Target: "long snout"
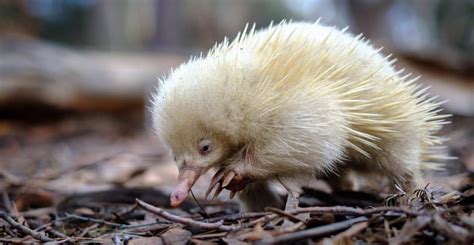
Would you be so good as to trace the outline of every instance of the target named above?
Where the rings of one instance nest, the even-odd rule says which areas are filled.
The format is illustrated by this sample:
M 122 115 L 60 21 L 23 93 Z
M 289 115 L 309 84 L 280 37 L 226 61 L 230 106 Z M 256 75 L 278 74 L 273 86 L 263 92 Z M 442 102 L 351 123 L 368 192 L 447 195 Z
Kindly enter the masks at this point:
M 179 170 L 178 181 L 171 194 L 170 198 L 170 202 L 172 207 L 176 207 L 180 205 L 187 197 L 189 192 L 193 186 L 200 176 L 203 169 L 199 167 L 192 164 L 184 164 Z

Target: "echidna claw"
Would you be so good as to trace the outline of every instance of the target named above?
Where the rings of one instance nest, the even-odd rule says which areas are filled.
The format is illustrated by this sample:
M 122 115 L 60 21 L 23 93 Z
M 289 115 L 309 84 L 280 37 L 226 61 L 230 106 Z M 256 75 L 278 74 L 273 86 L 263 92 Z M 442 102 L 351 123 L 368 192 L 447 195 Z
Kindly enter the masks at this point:
M 219 182 L 219 185 L 218 185 L 214 194 L 211 200 L 213 200 L 222 192 L 223 188 L 221 184 Z
M 236 175 L 233 171 L 229 171 L 231 172 L 228 172 L 226 176 L 225 176 L 223 180 L 222 187 L 225 187 L 229 185 Z
M 223 169 L 221 169 L 216 172 L 211 180 L 211 181 L 205 194 L 205 199 L 208 199 L 209 194 L 210 194 L 216 185 L 217 184 L 221 181 L 224 176 L 224 172 Z
M 233 191 L 230 191 L 229 195 L 229 199 L 233 199 L 237 192 Z
M 205 199 L 208 199 L 209 196 L 213 190 L 214 189 L 216 189 L 211 199 L 215 199 L 222 191 L 223 189 L 227 187 L 231 184 L 233 180 L 242 180 L 242 177 L 232 170 L 228 170 L 226 171 L 223 167 L 216 172 L 212 178 L 208 188 L 205 194 Z M 229 197 L 231 199 L 234 197 L 237 192 L 237 191 L 234 190 L 230 192 Z

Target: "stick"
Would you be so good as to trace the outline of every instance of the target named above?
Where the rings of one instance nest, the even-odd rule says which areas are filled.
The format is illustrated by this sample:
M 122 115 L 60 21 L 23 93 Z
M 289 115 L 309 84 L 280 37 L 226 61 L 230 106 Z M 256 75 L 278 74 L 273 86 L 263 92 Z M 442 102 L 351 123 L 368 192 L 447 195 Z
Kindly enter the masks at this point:
M 2 211 L 0 211 L 0 218 L 2 218 L 3 219 L 13 227 L 26 234 L 31 236 L 36 239 L 42 242 L 50 242 L 55 241 L 55 240 L 48 237 L 42 232 L 37 232 L 26 227 L 17 222 L 12 218 Z
M 227 236 L 227 232 L 222 232 L 218 233 L 202 234 L 195 235 L 191 237 L 194 239 L 204 239 L 217 238 L 221 238 L 225 236 L 226 234 Z
M 275 219 L 281 216 L 278 215 L 273 213 L 271 214 L 269 214 L 257 219 L 251 221 L 245 224 L 246 227 L 253 226 L 259 223 L 266 223 Z
M 75 219 L 83 221 L 91 222 L 99 224 L 122 228 L 120 227 L 126 227 L 127 225 L 116 223 L 98 219 L 90 218 L 77 215 L 68 213 L 65 213 L 66 217 L 71 219 Z
M 268 214 L 267 212 L 247 212 L 243 213 L 239 213 L 230 215 L 228 215 L 207 219 L 203 221 L 207 222 L 214 222 L 222 220 L 229 221 L 236 221 L 241 219 L 256 218 L 264 216 Z
M 57 237 L 62 238 L 67 238 L 69 237 L 64 234 L 50 227 L 46 231 Z
M 319 237 L 337 232 L 348 228 L 355 224 L 367 221 L 367 217 L 359 217 L 352 219 L 327 225 L 313 228 L 292 233 L 276 237 L 271 237 L 263 239 L 256 244 L 271 244 L 282 243 L 286 242 L 286 243 L 298 240 L 306 239 L 310 238 Z
M 281 228 L 270 233 L 274 236 L 282 235 L 282 234 L 294 232 L 300 229 L 300 228 L 305 226 L 305 222 L 299 222 L 290 226 Z
M 278 214 L 281 216 L 283 216 L 289 218 L 290 221 L 295 223 L 300 222 L 306 223 L 305 222 L 305 221 L 290 213 L 283 210 L 281 210 L 276 208 L 270 207 L 268 207 L 264 209 L 267 211 L 269 211 Z
M 343 238 L 350 238 L 356 235 L 368 227 L 368 222 L 366 221 L 354 225 L 348 229 L 336 235 L 331 239 L 335 244 L 339 244 Z
M 212 223 L 208 223 L 194 220 L 189 218 L 184 218 L 170 213 L 158 207 L 156 207 L 145 202 L 144 202 L 137 198 L 136 201 L 139 206 L 145 210 L 152 213 L 171 221 L 172 221 L 189 226 L 194 227 L 213 230 L 227 231 L 228 232 L 238 228 L 234 226 L 223 225 L 223 221 L 216 222 Z
M 208 219 L 210 216 L 209 215 L 202 206 L 195 196 L 191 188 L 190 192 L 194 201 L 198 206 L 200 208 L 203 215 L 205 219 Z
M 364 209 L 342 206 L 334 206 L 330 207 L 317 207 L 299 208 L 295 210 L 288 212 L 292 214 L 309 213 L 328 213 L 349 214 L 363 216 L 367 216 L 375 213 L 382 212 L 390 211 L 399 212 L 414 216 L 419 216 L 423 214 L 404 208 L 400 207 L 377 207 L 368 209 Z
M 433 219 L 434 223 L 433 225 L 435 229 L 443 233 L 448 237 L 455 241 L 459 244 L 463 244 L 464 243 L 469 244 L 468 239 L 467 239 L 469 235 L 469 231 L 459 226 L 456 226 L 447 221 L 441 217 L 439 213 L 435 215 L 434 215 Z
M 98 228 L 99 224 L 95 223 L 92 225 L 87 227 L 83 230 L 79 236 L 79 237 L 83 237 L 87 236 L 90 231 L 94 229 Z

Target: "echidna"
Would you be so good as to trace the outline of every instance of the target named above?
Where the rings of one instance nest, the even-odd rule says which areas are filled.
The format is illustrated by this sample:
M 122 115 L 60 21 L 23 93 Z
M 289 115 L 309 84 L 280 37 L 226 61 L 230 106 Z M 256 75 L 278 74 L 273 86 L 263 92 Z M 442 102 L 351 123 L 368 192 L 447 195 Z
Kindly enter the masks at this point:
M 187 197 L 188 192 L 199 177 L 211 168 L 218 170 L 211 182 L 209 191 L 216 187 L 216 195 L 224 188 L 231 190 L 231 197 L 237 192 L 248 210 L 259 210 L 266 206 L 278 206 L 278 197 L 269 186 L 272 180 L 278 179 L 289 192 L 287 208 L 295 208 L 302 184 L 312 178 L 329 179 L 336 189 L 338 183 L 345 183 L 346 171 L 360 171 L 367 175 L 381 175 L 389 179 L 392 186 L 398 185 L 406 191 L 419 187 L 422 182 L 421 169 L 436 168 L 445 155 L 435 155 L 432 150 L 443 143 L 443 139 L 435 135 L 445 122 L 446 115 L 439 115 L 439 104 L 414 82 L 418 79 L 394 69 L 390 56 L 385 57 L 362 37 L 316 23 L 283 23 L 255 32 L 255 25 L 248 30 L 247 26 L 231 43 L 226 40 L 212 48 L 206 56 L 194 57 L 161 80 L 158 91 L 153 98 L 153 123 L 157 132 L 170 147 L 179 168 L 179 180 L 171 196 L 171 204 L 176 207 Z

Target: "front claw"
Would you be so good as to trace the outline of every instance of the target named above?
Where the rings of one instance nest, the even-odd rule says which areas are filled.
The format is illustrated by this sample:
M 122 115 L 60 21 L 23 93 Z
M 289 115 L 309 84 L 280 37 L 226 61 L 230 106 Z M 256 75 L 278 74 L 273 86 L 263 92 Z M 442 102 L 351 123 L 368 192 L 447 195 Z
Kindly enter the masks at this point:
M 214 175 L 206 192 L 205 196 L 206 200 L 214 188 L 216 190 L 212 198 L 215 199 L 221 192 L 224 188 L 230 190 L 229 198 L 232 199 L 238 191 L 240 191 L 245 188 L 246 185 L 251 182 L 249 178 L 245 178 L 240 174 L 232 170 L 221 168 Z
M 205 195 L 205 199 L 208 199 L 209 194 L 210 194 L 216 185 L 220 186 L 221 185 L 220 183 L 222 179 L 224 176 L 224 169 L 219 169 L 214 175 L 212 178 L 207 190 L 206 191 Z M 219 187 L 218 188 L 219 190 Z
M 232 182 L 235 176 L 236 178 L 236 174 L 232 171 L 230 171 L 225 175 L 224 175 L 225 177 L 223 178 L 222 187 L 224 187 L 224 188 L 228 186 L 231 182 L 231 180 Z

